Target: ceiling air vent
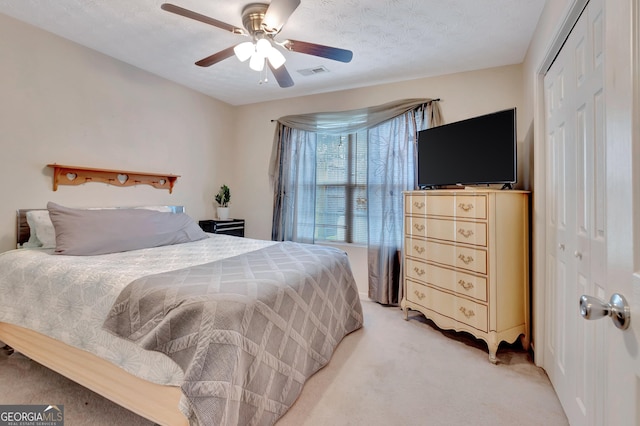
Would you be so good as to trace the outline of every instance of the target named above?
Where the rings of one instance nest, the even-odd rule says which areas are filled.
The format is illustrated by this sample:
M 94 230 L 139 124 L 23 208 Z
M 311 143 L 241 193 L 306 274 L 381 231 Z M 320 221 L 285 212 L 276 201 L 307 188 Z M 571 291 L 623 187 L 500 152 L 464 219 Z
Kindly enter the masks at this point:
M 305 69 L 299 70 L 297 72 L 304 76 L 309 76 L 317 74 L 329 72 L 329 71 L 326 67 L 321 65 L 321 66 L 314 67 Z

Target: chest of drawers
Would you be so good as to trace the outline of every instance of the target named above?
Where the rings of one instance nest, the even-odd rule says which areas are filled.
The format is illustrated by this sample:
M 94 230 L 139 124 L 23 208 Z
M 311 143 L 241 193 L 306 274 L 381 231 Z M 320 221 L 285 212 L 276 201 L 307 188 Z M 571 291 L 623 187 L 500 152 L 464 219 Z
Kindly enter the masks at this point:
M 429 191 L 409 191 L 404 194 L 403 296 L 401 306 L 408 320 L 408 309 L 419 311 L 441 328 L 467 332 L 487 342 L 490 362 L 497 362 L 496 354 L 500 341 L 512 343 L 519 337 L 526 348 L 529 343 L 529 265 L 528 192 L 507 190 L 433 190 Z

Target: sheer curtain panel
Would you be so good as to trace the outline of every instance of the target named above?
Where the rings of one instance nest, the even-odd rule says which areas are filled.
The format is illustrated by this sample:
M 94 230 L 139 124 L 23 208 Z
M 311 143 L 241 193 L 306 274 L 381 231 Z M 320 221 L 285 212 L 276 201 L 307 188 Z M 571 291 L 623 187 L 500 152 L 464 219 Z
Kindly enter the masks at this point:
M 402 249 L 403 219 L 402 191 L 414 189 L 417 181 L 416 148 L 418 131 L 428 127 L 440 125 L 442 121 L 438 100 L 426 99 L 408 99 L 351 111 L 317 113 L 282 117 L 277 122 L 269 173 L 274 189 L 274 202 L 272 239 L 277 241 L 288 240 L 310 243 L 314 243 L 316 174 L 316 134 L 329 134 L 342 135 L 367 130 L 367 202 L 369 298 L 383 304 L 396 305 L 400 300 L 400 253 Z

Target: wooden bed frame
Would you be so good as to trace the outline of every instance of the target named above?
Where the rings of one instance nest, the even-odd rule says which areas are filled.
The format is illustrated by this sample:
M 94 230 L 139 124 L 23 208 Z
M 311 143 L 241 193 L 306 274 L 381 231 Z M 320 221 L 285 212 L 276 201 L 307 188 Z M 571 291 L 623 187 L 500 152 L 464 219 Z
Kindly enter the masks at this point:
M 160 425 L 172 426 L 176 425 L 187 426 L 188 421 L 178 408 L 181 392 L 179 387 L 155 384 L 137 377 L 111 363 L 88 352 L 76 348 L 31 330 L 0 321 L 0 340 L 25 356 L 89 389 L 123 407 Z
M 136 377 L 115 365 L 93 354 L 66 344 L 35 331 L 0 321 L 0 340 L 25 356 L 89 389 L 123 407 L 160 425 L 173 426 L 188 426 L 188 420 L 178 408 L 182 390 L 177 386 L 161 385 Z M 19 209 L 17 213 L 17 246 L 29 240 L 29 229 L 26 219 L 26 212 L 30 209 Z M 184 212 L 183 206 L 170 206 L 174 212 Z

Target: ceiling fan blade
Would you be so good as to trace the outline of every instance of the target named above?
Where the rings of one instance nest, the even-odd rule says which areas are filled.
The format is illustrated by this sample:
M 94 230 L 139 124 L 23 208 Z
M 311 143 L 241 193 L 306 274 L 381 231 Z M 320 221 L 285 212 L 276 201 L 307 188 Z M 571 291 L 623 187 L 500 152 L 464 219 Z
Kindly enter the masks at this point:
M 295 40 L 287 40 L 281 44 L 286 49 L 290 51 L 308 54 L 347 63 L 351 61 L 353 57 L 353 53 L 349 50 L 348 50 L 301 41 Z
M 290 87 L 294 85 L 294 83 L 290 75 L 286 69 L 284 65 L 282 65 L 276 69 L 267 61 L 269 67 L 281 88 L 285 88 Z
M 299 5 L 301 1 L 299 0 L 272 0 L 265 14 L 262 25 L 266 32 L 271 33 L 278 33 L 291 15 Z
M 219 62 L 230 57 L 234 55 L 234 46 L 228 48 L 218 52 L 208 57 L 202 59 L 196 62 L 195 64 L 202 67 L 207 67 Z
M 169 3 L 165 3 L 161 5 L 161 9 L 178 15 L 199 21 L 219 28 L 236 34 L 247 35 L 246 31 L 243 29 L 226 23 L 189 10 Z

